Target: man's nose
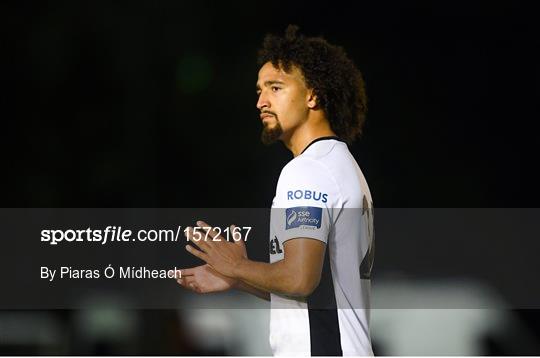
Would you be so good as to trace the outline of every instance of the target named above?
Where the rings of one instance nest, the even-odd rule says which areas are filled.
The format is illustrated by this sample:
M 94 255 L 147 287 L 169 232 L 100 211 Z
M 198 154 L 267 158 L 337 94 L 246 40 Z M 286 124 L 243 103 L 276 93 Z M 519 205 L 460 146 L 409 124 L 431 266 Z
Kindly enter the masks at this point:
M 261 93 L 258 98 L 258 100 L 256 106 L 259 110 L 261 110 L 266 107 L 269 107 L 269 103 L 264 93 Z

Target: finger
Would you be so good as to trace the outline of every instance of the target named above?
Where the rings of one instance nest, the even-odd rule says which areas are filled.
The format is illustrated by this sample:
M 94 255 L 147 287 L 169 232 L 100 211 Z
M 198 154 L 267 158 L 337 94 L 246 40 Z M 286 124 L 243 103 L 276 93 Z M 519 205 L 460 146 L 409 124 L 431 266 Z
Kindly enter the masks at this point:
M 239 240 L 237 239 L 238 237 L 237 233 L 235 233 L 236 225 L 233 224 L 229 226 L 229 229 L 233 239 L 232 241 L 233 243 L 242 245 L 243 243 L 243 239 L 240 234 L 240 238 Z
M 238 228 L 234 224 L 230 226 L 230 232 L 232 232 L 233 239 L 233 243 L 237 245 L 242 247 L 244 251 L 244 257 L 247 257 L 246 247 L 244 239 L 240 234 L 240 240 L 236 240 L 235 235 L 235 229 Z
M 209 258 L 208 254 L 207 254 L 202 251 L 196 249 L 189 245 L 186 245 L 186 250 L 193 255 L 204 261 L 208 263 Z
M 203 251 L 206 252 L 209 248 L 208 243 L 204 240 L 204 236 L 201 232 L 199 237 L 199 235 L 195 236 L 193 230 L 193 228 L 189 227 L 188 227 L 185 233 L 186 236 L 189 241 L 193 243 Z
M 186 268 L 188 269 L 183 269 L 171 270 L 168 272 L 169 276 L 173 276 L 175 279 L 179 279 L 188 276 L 193 276 L 195 273 L 195 269 L 197 268 Z
M 182 278 L 182 271 L 180 270 L 169 270 L 167 274 L 168 274 L 168 277 L 172 277 L 173 278 L 178 279 Z
M 177 282 L 182 286 L 189 289 L 191 288 L 190 284 L 194 282 L 195 280 L 193 276 L 190 276 L 186 277 L 181 278 L 183 279 L 178 279 Z
M 196 292 L 200 293 L 201 291 L 197 284 L 195 282 L 191 282 L 190 284 L 189 282 L 189 288 Z
M 199 220 L 198 222 L 197 220 L 197 225 L 204 228 L 207 233 L 208 231 L 208 236 L 212 239 L 216 238 L 221 236 L 219 231 L 216 230 L 211 227 L 210 225 L 203 221 Z M 212 243 L 214 241 L 209 241 L 209 243 Z
M 186 286 L 186 279 L 184 278 L 180 278 L 182 279 L 177 279 L 176 282 L 181 286 L 185 288 L 190 288 Z
M 181 278 L 183 279 L 178 279 L 177 282 L 183 287 L 190 290 L 197 292 L 201 291 L 200 290 L 194 279 L 186 278 Z
M 191 276 L 193 276 L 195 273 L 195 268 L 186 268 L 184 269 L 178 270 L 181 271 L 182 277 Z

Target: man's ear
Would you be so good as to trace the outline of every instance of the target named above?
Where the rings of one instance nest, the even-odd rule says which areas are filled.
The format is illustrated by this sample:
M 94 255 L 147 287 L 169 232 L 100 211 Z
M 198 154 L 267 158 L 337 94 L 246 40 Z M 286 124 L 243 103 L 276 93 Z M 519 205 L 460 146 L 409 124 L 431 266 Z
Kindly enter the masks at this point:
M 318 101 L 317 97 L 312 89 L 311 89 L 309 90 L 308 91 L 308 95 L 307 102 L 308 108 L 312 109 L 316 109 L 318 105 Z

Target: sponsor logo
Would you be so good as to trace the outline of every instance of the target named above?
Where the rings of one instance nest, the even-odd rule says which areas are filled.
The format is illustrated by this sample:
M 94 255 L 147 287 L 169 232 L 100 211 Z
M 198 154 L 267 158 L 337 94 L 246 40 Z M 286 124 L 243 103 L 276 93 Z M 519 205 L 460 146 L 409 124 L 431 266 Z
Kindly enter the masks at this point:
M 286 219 L 286 230 L 295 228 L 308 229 L 320 229 L 321 225 L 322 217 L 322 208 L 316 207 L 295 207 L 291 208 L 287 208 L 285 213 Z
M 274 255 L 283 253 L 283 251 L 277 236 L 273 236 L 275 237 L 272 239 L 270 239 L 270 254 Z
M 298 215 L 297 215 L 296 211 L 292 210 L 291 211 L 287 217 L 287 225 L 292 225 L 292 223 L 296 220 Z
M 328 194 L 320 192 L 309 190 L 295 190 L 293 191 L 287 191 L 287 200 L 295 200 L 304 199 L 308 200 L 321 201 L 322 203 L 326 203 L 328 198 Z

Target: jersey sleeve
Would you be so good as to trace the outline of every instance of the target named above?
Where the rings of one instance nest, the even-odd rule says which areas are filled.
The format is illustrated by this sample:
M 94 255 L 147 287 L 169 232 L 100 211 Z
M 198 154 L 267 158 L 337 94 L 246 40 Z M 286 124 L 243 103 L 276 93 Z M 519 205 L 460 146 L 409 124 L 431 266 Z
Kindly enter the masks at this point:
M 312 238 L 326 243 L 335 221 L 335 211 L 341 207 L 340 192 L 338 185 L 329 172 L 327 168 L 317 161 L 309 158 L 297 158 L 288 164 L 283 170 L 280 176 L 273 205 L 273 216 L 277 218 L 277 224 L 281 233 L 283 233 L 282 242 L 296 238 Z

